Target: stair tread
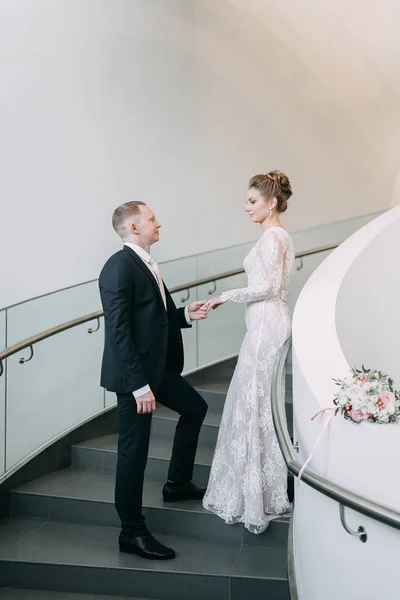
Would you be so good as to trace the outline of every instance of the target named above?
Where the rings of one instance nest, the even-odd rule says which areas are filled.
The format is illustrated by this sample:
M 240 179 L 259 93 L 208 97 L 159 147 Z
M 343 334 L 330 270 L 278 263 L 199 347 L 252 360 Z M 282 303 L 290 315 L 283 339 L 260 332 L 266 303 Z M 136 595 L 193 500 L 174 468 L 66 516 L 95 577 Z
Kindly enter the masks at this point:
M 193 386 L 200 392 L 211 392 L 219 394 L 225 398 L 228 391 L 230 380 L 228 381 L 219 381 L 211 382 L 199 383 Z
M 212 542 L 168 535 L 157 535 L 160 541 L 176 550 L 177 558 L 172 561 L 146 561 L 137 556 L 118 553 L 117 544 L 119 530 L 111 527 L 86 525 L 20 517 L 10 517 L 0 522 L 0 561 L 4 563 L 11 562 L 27 562 L 35 564 L 61 565 L 104 568 L 118 570 L 123 570 L 196 574 L 212 576 L 253 577 L 260 579 L 287 580 L 286 569 L 286 550 L 258 546 L 248 547 L 235 544 Z
M 143 597 L 169 599 L 178 598 L 228 598 L 232 592 L 237 598 L 247 594 L 263 597 L 276 593 L 286 598 L 287 582 L 287 554 L 286 543 L 288 519 L 277 519 L 263 536 L 252 535 L 241 525 L 229 527 L 220 519 L 203 508 L 201 501 L 163 503 L 162 489 L 172 451 L 174 427 L 180 415 L 159 404 L 154 417 L 143 496 L 144 513 L 152 530 L 160 541 L 176 550 L 177 558 L 171 561 L 146 561 L 137 556 L 120 553 L 118 549 L 119 522 L 114 507 L 115 471 L 118 435 L 109 435 L 82 442 L 73 446 L 72 458 L 74 466 L 57 471 L 12 490 L 11 507 L 13 516 L 0 520 L 0 571 L 5 577 L 0 593 L 3 600 L 117 600 L 122 593 L 127 600 L 143 600 Z M 226 394 L 236 359 L 210 369 L 208 377 L 193 375 L 209 406 L 196 456 L 195 481 L 206 483 L 214 452 L 215 441 L 221 418 Z M 292 413 L 292 393 L 287 391 L 286 406 L 290 421 Z M 40 587 L 54 587 L 55 591 L 41 591 Z M 16 589 L 19 585 L 36 589 Z
M 125 600 L 150 600 L 131 596 L 127 597 L 92 594 L 85 594 L 70 592 L 63 592 L 40 590 L 35 590 L 12 588 L 0 588 L 1 599 L 4 600 Z
M 207 392 L 218 394 L 222 396 L 226 396 L 234 371 L 237 361 L 237 357 L 235 357 L 202 369 L 185 377 L 189 383 L 195 387 L 200 393 Z M 292 364 L 288 361 L 285 366 L 287 380 L 292 377 Z
M 118 436 L 117 434 L 113 434 L 103 437 L 97 438 L 79 443 L 74 447 L 84 448 L 94 450 L 106 451 L 116 453 Z M 148 457 L 153 458 L 166 460 L 170 460 L 172 449 L 173 439 L 165 438 L 151 438 Z M 214 452 L 214 447 L 199 443 L 197 451 L 195 464 L 210 466 L 211 465 Z
M 117 448 L 118 434 L 113 434 L 84 441 L 73 446 L 93 450 L 100 450 L 117 453 Z M 171 455 L 173 439 L 168 437 L 158 437 L 151 436 L 148 458 L 153 458 L 169 460 Z M 214 446 L 205 444 L 204 442 L 199 441 L 196 457 L 196 464 L 210 466 L 214 453 Z M 213 427 L 219 427 L 221 418 L 221 413 L 217 411 L 208 411 L 204 424 Z M 176 412 L 161 406 L 158 410 L 158 418 L 167 419 L 175 421 L 179 418 Z M 288 392 L 287 408 L 291 411 L 291 396 Z M 288 424 L 291 425 L 293 420 L 292 415 L 288 414 Z
M 40 495 L 44 496 L 68 498 L 72 500 L 82 500 L 114 504 L 114 495 L 115 475 L 110 473 L 97 472 L 69 467 L 40 478 L 15 489 L 12 493 Z M 201 501 L 196 500 L 165 503 L 162 498 L 162 488 L 164 481 L 146 478 L 144 482 L 143 495 L 143 506 L 147 508 L 161 508 L 167 510 L 183 511 L 194 513 L 212 514 L 204 508 Z M 275 521 L 288 523 L 288 518 L 282 518 Z
M 219 427 L 220 425 L 222 414 L 222 406 L 220 410 L 213 409 L 208 411 L 204 421 L 203 426 Z M 159 406 L 153 416 L 155 418 L 168 419 L 174 421 L 178 421 L 179 415 L 175 411 L 163 406 Z M 292 392 L 288 391 L 286 393 L 286 407 L 290 412 L 292 409 L 293 399 Z M 291 416 L 289 415 L 287 420 L 291 420 Z
M 114 494 L 115 474 L 90 471 L 69 467 L 43 477 L 15 489 L 12 493 L 20 493 L 69 498 L 71 499 L 114 503 Z M 159 508 L 207 513 L 200 501 L 184 501 L 164 504 L 161 491 L 164 481 L 145 479 L 143 493 L 143 507 Z
M 226 393 L 233 375 L 237 361 L 237 357 L 235 357 L 210 366 L 194 373 L 186 377 L 189 382 L 199 390 Z
M 207 414 L 203 423 L 203 425 L 217 427 L 219 427 L 221 419 L 222 413 L 222 407 L 220 411 L 216 410 L 208 410 Z M 168 408 L 163 406 L 159 406 L 153 416 L 155 418 L 169 419 L 177 422 L 179 418 L 179 414 L 172 410 Z

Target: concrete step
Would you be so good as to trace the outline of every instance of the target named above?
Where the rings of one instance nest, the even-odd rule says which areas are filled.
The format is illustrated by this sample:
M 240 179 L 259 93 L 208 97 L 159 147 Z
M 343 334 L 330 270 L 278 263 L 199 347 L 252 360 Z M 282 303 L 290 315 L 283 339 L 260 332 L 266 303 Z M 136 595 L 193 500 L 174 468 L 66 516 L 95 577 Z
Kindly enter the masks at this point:
M 246 598 L 253 600 L 289 600 L 285 549 L 197 540 L 172 535 L 159 537 L 160 541 L 177 551 L 177 559 L 170 561 L 147 561 L 135 556 L 118 553 L 117 542 L 119 530 L 115 528 L 20 517 L 10 517 L 0 522 L 0 580 L 4 587 L 38 589 L 89 594 L 108 594 L 116 596 L 129 596 L 167 600 L 242 600 Z
M 237 357 L 223 361 L 219 363 L 203 369 L 185 377 L 193 386 L 201 392 L 205 391 L 221 393 L 226 393 L 233 375 L 237 361 Z M 286 363 L 285 370 L 285 388 L 288 392 L 292 390 L 292 370 L 291 355 L 289 355 L 289 359 Z
M 175 412 L 163 406 L 159 406 L 153 415 L 152 426 L 152 438 L 173 438 L 179 415 Z M 202 427 L 199 438 L 200 445 L 201 444 L 215 448 L 222 414 L 223 406 L 218 410 L 215 408 L 209 409 Z M 293 427 L 293 407 L 291 394 L 288 394 L 288 400 L 285 405 L 289 431 L 292 435 Z
M 158 406 L 157 409 L 153 415 L 151 434 L 152 438 L 169 438 L 173 439 L 179 416 L 176 412 L 169 409 L 163 406 Z M 209 409 L 200 432 L 199 439 L 199 443 L 205 446 L 215 447 L 218 435 L 221 418 L 222 414 L 222 410 L 218 411 Z
M 111 435 L 91 440 L 72 446 L 71 453 L 72 466 L 74 467 L 111 473 L 115 473 L 117 460 L 117 442 L 118 438 L 117 434 Z M 172 436 L 169 438 L 151 438 L 150 443 L 149 454 L 146 471 L 146 477 L 150 479 L 161 479 L 166 480 L 168 471 L 169 463 L 172 451 L 173 440 Z M 199 444 L 197 451 L 193 479 L 198 484 L 207 485 L 212 460 L 214 451 L 212 447 L 207 445 Z
M 115 478 L 113 474 L 72 468 L 67 468 L 46 476 L 16 489 L 11 494 L 11 511 L 13 516 L 24 516 L 93 525 L 119 527 L 119 520 L 114 507 L 114 486 Z M 189 501 L 173 503 L 164 503 L 161 492 L 164 481 L 146 479 L 144 484 L 143 507 L 149 529 L 153 532 L 166 534 L 173 533 L 178 536 L 211 541 L 223 541 L 241 544 L 254 544 L 284 549 L 287 545 L 288 519 L 280 519 L 273 521 L 267 531 L 260 535 L 252 535 L 240 524 L 228 526 L 217 516 L 205 510 L 200 501 Z

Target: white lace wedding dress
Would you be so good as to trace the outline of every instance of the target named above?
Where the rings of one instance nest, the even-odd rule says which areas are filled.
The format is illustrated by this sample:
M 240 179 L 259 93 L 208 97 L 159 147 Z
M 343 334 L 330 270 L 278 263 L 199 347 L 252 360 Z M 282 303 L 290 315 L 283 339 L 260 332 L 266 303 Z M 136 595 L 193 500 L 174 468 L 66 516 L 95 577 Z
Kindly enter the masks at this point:
M 244 266 L 248 279 L 248 287 L 224 292 L 221 297 L 221 301 L 246 302 L 246 318 L 247 332 L 241 347 L 237 364 L 227 395 L 207 491 L 203 501 L 204 507 L 221 517 L 228 525 L 241 521 L 252 533 L 262 533 L 268 526 L 270 521 L 289 512 L 290 506 L 287 495 L 287 472 L 278 444 L 274 429 L 271 411 L 271 380 L 273 367 L 278 353 L 291 331 L 291 321 L 287 303 L 289 280 L 294 260 L 294 250 L 290 236 L 283 228 L 273 227 L 267 229 L 244 260 Z

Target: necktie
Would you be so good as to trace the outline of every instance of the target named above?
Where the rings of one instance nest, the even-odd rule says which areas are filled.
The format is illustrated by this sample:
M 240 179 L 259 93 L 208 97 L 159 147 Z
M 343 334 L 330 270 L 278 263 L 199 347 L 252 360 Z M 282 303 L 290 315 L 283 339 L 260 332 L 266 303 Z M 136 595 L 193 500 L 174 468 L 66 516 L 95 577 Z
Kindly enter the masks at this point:
M 156 276 L 156 277 L 160 291 L 164 305 L 164 306 L 167 311 L 167 305 L 165 291 L 161 275 L 160 269 L 158 264 L 154 258 L 151 258 L 149 263 L 153 270 Z

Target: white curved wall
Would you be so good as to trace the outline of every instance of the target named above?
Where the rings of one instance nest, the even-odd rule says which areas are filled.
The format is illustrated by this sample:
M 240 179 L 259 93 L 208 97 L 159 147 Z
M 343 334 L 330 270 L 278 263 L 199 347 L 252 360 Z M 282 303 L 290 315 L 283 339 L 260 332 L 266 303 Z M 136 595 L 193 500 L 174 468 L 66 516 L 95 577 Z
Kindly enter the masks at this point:
M 351 4 L 324 0 L 298 4 L 292 1 L 136 0 L 2 0 L 0 7 L 0 78 L 6 91 L 0 98 L 1 217 L 0 221 L 1 283 L 0 306 L 96 277 L 105 258 L 119 246 L 110 226 L 110 213 L 117 204 L 133 198 L 150 202 L 164 226 L 162 240 L 155 254 L 165 260 L 255 239 L 258 233 L 243 214 L 243 198 L 249 175 L 279 166 L 291 176 L 296 196 L 284 220 L 289 229 L 296 230 L 386 208 L 392 194 L 399 157 L 399 91 L 396 79 L 399 17 L 395 1 Z
M 338 294 L 336 308 L 336 323 L 338 337 L 348 364 L 358 366 L 363 365 L 381 370 L 393 377 L 395 387 L 400 388 L 400 313 L 399 309 L 400 299 L 400 213 L 395 220 L 376 236 L 349 268 L 343 280 Z
M 348 239 L 319 266 L 304 287 L 295 309 L 293 325 L 293 354 L 295 437 L 300 446 L 300 460 L 305 462 L 328 416 L 320 416 L 314 421 L 309 420 L 320 409 L 333 406 L 335 387 L 333 378 L 343 378 L 348 374 L 350 365 L 360 365 L 363 361 L 373 368 L 384 368 L 395 376 L 400 373 L 396 360 L 399 333 L 398 304 L 393 301 L 397 288 L 400 229 L 400 207 L 396 207 L 367 225 Z M 360 524 L 366 527 L 369 537 L 365 545 L 345 532 L 340 523 L 338 505 L 302 484 L 296 490 L 296 505 L 294 521 L 295 559 L 302 600 L 336 600 L 346 589 L 346 598 L 372 600 L 392 594 L 397 584 L 397 552 L 400 542 L 400 533 L 348 510 L 348 524 L 355 530 Z M 330 423 L 310 464 L 315 470 L 343 487 L 381 504 L 400 510 L 400 487 L 397 476 L 400 447 L 399 427 L 395 425 L 353 424 L 337 416 Z M 384 575 L 373 567 L 385 554 Z M 343 569 L 343 559 L 351 556 L 351 566 Z M 387 283 L 393 274 L 392 285 Z

